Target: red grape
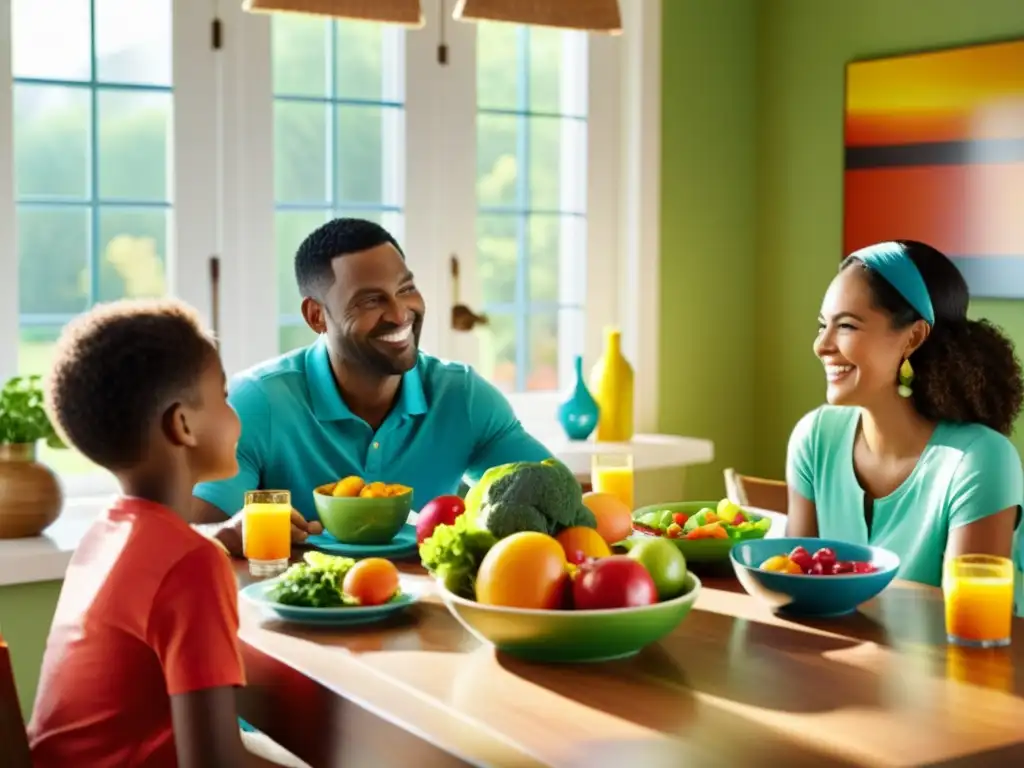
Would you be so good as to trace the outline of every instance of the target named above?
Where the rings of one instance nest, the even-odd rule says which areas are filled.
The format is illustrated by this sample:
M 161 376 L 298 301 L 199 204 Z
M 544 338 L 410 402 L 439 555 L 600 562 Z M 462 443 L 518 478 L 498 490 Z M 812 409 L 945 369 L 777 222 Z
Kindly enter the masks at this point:
M 877 571 L 877 569 L 871 562 L 854 562 L 853 567 L 854 573 L 862 574 L 873 573 Z
M 789 555 L 791 561 L 797 564 L 805 574 L 811 571 L 814 562 L 809 552 L 804 547 L 795 547 Z
M 850 573 L 855 573 L 855 563 L 848 561 L 838 561 L 833 565 L 832 572 L 834 575 L 838 575 Z
M 819 560 L 814 562 L 810 572 L 813 575 L 823 576 L 832 575 L 832 568 L 834 564 L 830 565 L 826 565 L 821 561 Z
M 829 548 L 821 548 L 814 553 L 813 560 L 817 563 L 821 563 L 830 570 L 835 563 L 837 559 L 834 551 Z

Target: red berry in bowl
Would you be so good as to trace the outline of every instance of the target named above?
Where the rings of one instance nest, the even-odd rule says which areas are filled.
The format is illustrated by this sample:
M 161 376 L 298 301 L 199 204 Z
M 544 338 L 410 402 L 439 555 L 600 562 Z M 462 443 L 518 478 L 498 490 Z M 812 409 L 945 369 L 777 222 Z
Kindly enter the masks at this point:
M 832 572 L 835 575 L 839 575 L 843 574 L 854 573 L 855 563 L 848 561 L 838 561 L 833 565 Z
M 873 573 L 878 570 L 871 562 L 857 562 L 853 564 L 853 573 L 864 574 Z
M 817 563 L 821 563 L 831 569 L 837 560 L 835 553 L 831 548 L 821 548 L 814 553 L 813 560 Z
M 809 573 L 814 563 L 811 555 L 804 547 L 798 546 L 792 550 L 789 556 L 790 560 L 798 565 L 804 573 Z
M 814 562 L 810 572 L 811 575 L 823 576 L 832 575 L 833 571 L 834 563 L 827 565 L 820 560 Z
M 680 526 L 685 525 L 689 517 L 685 513 L 677 512 L 672 515 L 673 522 Z

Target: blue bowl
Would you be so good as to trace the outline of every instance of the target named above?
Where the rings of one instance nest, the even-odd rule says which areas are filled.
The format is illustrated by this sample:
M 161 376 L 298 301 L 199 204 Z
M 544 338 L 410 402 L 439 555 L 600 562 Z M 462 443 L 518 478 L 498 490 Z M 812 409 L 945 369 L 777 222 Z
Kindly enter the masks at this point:
M 885 549 L 833 540 L 795 537 L 741 541 L 730 551 L 730 559 L 740 582 L 748 593 L 764 601 L 775 610 L 791 614 L 813 617 L 829 617 L 845 615 L 854 612 L 859 605 L 875 597 L 885 589 L 895 577 L 900 565 L 899 555 Z M 772 556 L 787 554 L 797 546 L 803 546 L 812 554 L 819 548 L 828 547 L 834 551 L 838 560 L 871 562 L 878 569 L 875 573 L 820 576 L 773 572 L 760 569 L 759 565 Z

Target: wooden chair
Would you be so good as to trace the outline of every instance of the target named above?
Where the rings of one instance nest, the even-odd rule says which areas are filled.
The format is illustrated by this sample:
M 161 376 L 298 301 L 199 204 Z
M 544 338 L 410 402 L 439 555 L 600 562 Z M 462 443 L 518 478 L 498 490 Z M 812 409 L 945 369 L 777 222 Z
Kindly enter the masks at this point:
M 727 498 L 741 506 L 751 506 L 786 514 L 788 507 L 788 485 L 783 481 L 740 475 L 731 468 L 726 468 L 724 472 L 724 476 Z
M 22 716 L 13 674 L 13 670 L 8 646 L 0 634 L 0 755 L 6 755 L 3 761 L 4 768 L 32 768 L 28 739 L 25 723 Z

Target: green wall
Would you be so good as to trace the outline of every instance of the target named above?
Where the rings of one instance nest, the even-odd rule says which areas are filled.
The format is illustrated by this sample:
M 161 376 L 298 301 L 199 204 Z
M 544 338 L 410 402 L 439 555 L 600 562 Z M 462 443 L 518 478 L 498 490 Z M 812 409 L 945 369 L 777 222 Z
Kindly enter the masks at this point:
M 61 585 L 58 581 L 0 587 L 0 630 L 9 646 L 12 657 L 20 703 L 27 722 L 33 702 L 47 634 L 51 623 Z
M 844 65 L 851 59 L 1024 35 L 1024 0 L 763 0 L 759 3 L 710 0 L 664 0 L 663 99 L 661 429 L 712 438 L 716 443 L 716 464 L 690 475 L 688 493 L 703 496 L 722 493 L 721 469 L 728 465 L 766 476 L 782 477 L 788 433 L 797 419 L 824 399 L 823 375 L 810 350 L 821 297 L 838 264 L 842 238 L 842 133 Z M 971 312 L 1002 325 L 1024 354 L 1024 302 L 977 300 Z M 1024 453 L 1024 429 L 1018 428 L 1014 441 Z
M 663 0 L 662 207 L 661 241 L 660 430 L 713 439 L 718 460 L 711 466 L 687 470 L 686 493 L 692 498 L 718 498 L 723 495 L 722 466 L 750 467 L 754 462 L 755 284 L 753 265 L 757 214 L 754 180 L 757 135 L 756 80 L 757 17 L 755 0 Z

